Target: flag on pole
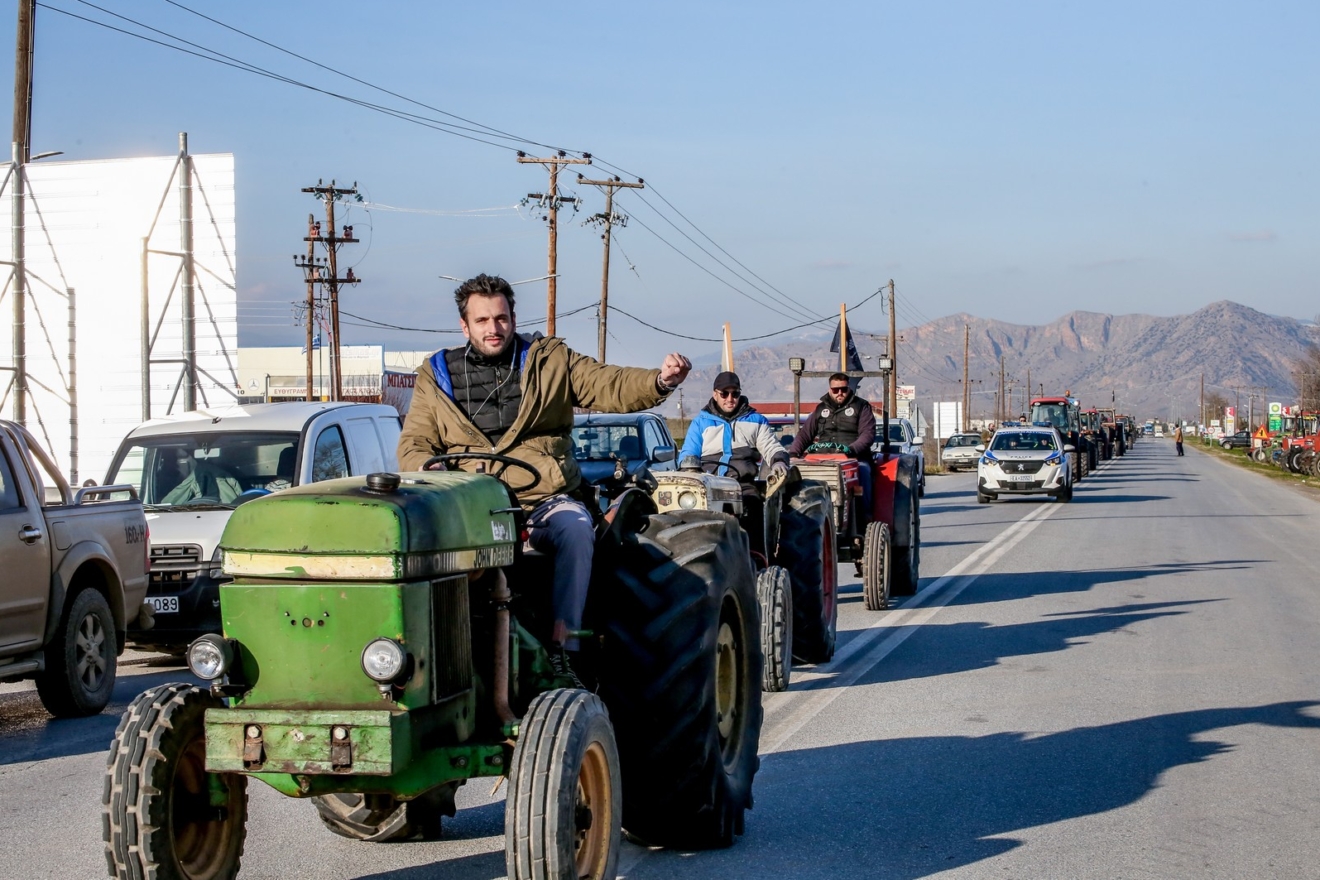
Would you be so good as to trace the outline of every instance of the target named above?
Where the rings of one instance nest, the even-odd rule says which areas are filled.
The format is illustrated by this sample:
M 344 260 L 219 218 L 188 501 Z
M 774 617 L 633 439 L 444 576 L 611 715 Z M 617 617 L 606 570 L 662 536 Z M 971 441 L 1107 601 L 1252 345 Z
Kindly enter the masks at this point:
M 864 367 L 859 353 L 856 347 L 850 330 L 844 326 L 841 320 L 840 324 L 836 327 L 829 351 L 833 353 L 840 353 L 840 334 L 845 335 L 847 356 L 846 364 L 849 371 L 862 371 Z M 856 390 L 861 380 L 853 377 L 850 381 L 851 387 Z
M 313 338 L 312 351 L 318 351 L 321 347 L 321 337 L 318 332 Z M 301 348 L 300 353 L 305 354 L 307 353 L 307 347 L 305 342 Z

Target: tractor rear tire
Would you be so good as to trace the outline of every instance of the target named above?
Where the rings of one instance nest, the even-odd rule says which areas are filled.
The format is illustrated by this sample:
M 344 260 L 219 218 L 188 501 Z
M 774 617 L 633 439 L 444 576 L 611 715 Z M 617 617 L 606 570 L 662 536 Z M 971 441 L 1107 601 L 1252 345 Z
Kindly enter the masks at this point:
M 456 813 L 454 795 L 461 782 L 444 784 L 406 803 L 388 794 L 338 793 L 311 798 L 324 826 L 337 835 L 351 839 L 368 842 L 404 840 L 417 836 L 425 840 L 439 840 L 442 836 L 443 816 L 453 817 Z
M 787 499 L 781 517 L 779 550 L 775 561 L 788 570 L 793 586 L 793 656 L 807 663 L 827 663 L 834 654 L 837 625 L 837 560 L 835 554 L 832 503 L 829 491 L 822 483 L 803 481 Z
M 890 535 L 888 525 L 881 522 L 871 522 L 867 527 L 864 542 L 863 577 L 863 595 L 866 609 L 874 611 L 888 609 L 891 583 L 890 562 Z
M 603 634 L 599 692 L 613 720 L 624 783 L 622 823 L 632 838 L 685 850 L 727 846 L 743 831 L 745 810 L 750 809 L 762 720 L 761 687 L 763 675 L 755 578 L 746 535 L 731 516 L 706 510 L 649 515 L 641 531 L 620 531 L 618 538 L 597 544 L 597 573 L 606 608 L 596 613 Z
M 892 558 L 890 562 L 890 596 L 911 596 L 917 592 L 919 584 L 920 548 L 920 501 L 915 488 L 915 476 L 901 465 L 898 482 L 894 489 L 894 513 Z
M 327 829 L 340 836 L 360 841 L 375 842 L 406 839 L 412 836 L 415 830 L 407 819 L 406 804 L 390 794 L 336 793 L 312 798 L 319 817 Z
M 758 574 L 756 584 L 758 599 L 761 615 L 760 628 L 763 659 L 763 692 L 782 692 L 789 688 L 792 663 L 792 585 L 787 570 L 772 564 Z
M 246 777 L 240 774 L 211 774 L 206 771 L 204 716 L 207 709 L 223 707 L 222 700 L 190 684 L 165 684 L 139 694 L 122 716 L 112 743 L 104 785 L 102 828 L 109 874 L 118 880 L 195 880 L 229 880 L 237 875 L 245 839 L 247 806 Z
M 535 697 L 523 718 L 509 768 L 509 788 L 505 816 L 506 869 L 509 880 L 559 880 L 563 878 L 615 878 L 621 840 L 620 811 L 622 804 L 620 763 L 613 730 L 604 703 L 595 695 L 579 689 L 554 689 Z

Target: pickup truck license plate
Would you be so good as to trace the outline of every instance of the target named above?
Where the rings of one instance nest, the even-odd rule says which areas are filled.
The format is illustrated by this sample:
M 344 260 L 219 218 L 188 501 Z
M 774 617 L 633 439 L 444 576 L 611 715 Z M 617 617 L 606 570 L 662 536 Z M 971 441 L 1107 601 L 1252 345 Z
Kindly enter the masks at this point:
M 1018 483 L 1024 483 L 1031 482 L 1035 478 L 1031 475 L 1021 474 L 1022 475 L 1014 474 L 1008 476 L 1009 482 Z
M 162 597 L 149 597 L 148 600 L 153 607 L 156 613 L 177 613 L 179 609 L 177 596 L 166 596 Z

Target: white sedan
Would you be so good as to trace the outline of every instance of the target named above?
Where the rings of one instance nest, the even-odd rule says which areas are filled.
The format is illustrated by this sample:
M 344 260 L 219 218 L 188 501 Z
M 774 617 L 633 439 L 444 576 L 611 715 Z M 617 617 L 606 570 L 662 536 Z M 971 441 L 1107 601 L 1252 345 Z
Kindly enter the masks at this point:
M 978 459 L 982 456 L 977 447 L 982 443 L 980 434 L 970 433 L 958 433 L 949 437 L 942 448 L 940 456 L 941 462 L 946 470 L 952 471 L 964 468 L 970 469 L 976 467 Z
M 977 499 L 979 503 L 987 503 L 1002 494 L 1047 494 L 1063 502 L 1071 501 L 1073 491 L 1072 472 L 1068 456 L 1076 451 L 1072 445 L 1066 445 L 1055 427 L 1007 425 L 998 430 L 987 444 L 976 447 L 982 453 L 978 465 Z

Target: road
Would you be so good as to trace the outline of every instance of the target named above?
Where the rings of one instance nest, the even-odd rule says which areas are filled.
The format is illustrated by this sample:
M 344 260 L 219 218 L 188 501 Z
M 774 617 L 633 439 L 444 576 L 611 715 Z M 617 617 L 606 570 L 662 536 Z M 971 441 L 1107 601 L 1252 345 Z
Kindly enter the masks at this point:
M 628 878 L 1320 877 L 1315 829 L 1320 813 L 1320 625 L 1312 549 L 1320 521 L 1320 504 L 1294 491 L 1195 450 L 1177 459 L 1171 441 L 1148 439 L 1080 484 L 1071 505 L 1024 498 L 978 506 L 971 474 L 931 476 L 923 508 L 922 590 L 889 612 L 866 612 L 850 566 L 839 568 L 845 582 L 838 656 L 826 667 L 797 667 L 790 692 L 767 696 L 761 767 L 745 836 L 730 850 L 683 855 L 625 845 L 621 868 Z M 143 686 L 187 677 L 182 671 L 136 664 L 125 669 L 108 714 L 80 721 L 49 722 L 27 684 L 0 687 L 0 836 L 6 843 L 0 878 L 103 878 L 99 812 L 105 749 L 120 710 Z M 503 876 L 503 803 L 486 782 L 467 785 L 443 841 L 376 845 L 348 842 L 322 830 L 311 808 L 254 785 L 243 876 L 253 878 L 491 878 Z

